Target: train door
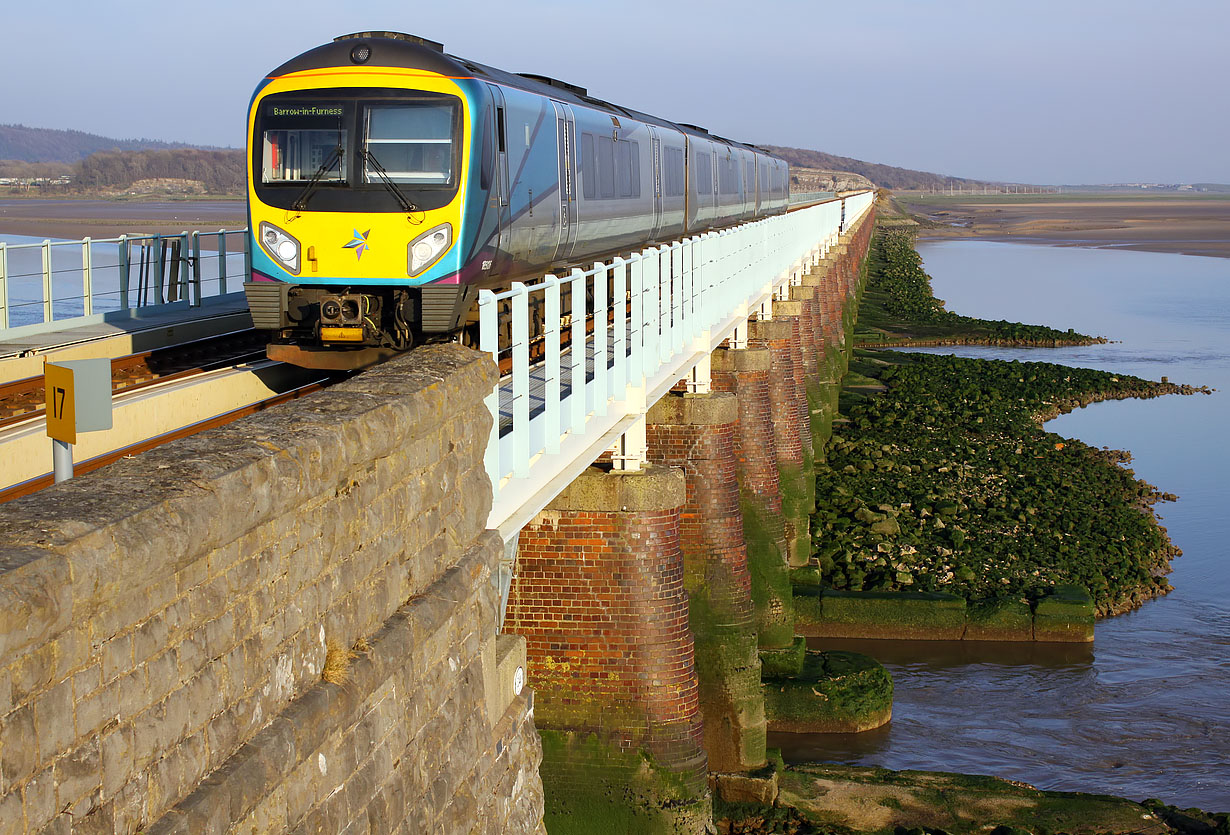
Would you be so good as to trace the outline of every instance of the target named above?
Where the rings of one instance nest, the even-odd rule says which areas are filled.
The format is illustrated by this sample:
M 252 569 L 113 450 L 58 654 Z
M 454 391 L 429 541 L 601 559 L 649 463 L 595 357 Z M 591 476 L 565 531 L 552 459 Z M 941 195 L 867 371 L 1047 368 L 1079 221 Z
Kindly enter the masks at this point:
M 494 162 L 488 202 L 488 211 L 494 212 L 498 218 L 498 229 L 494 244 L 495 261 L 492 272 L 505 275 L 511 267 L 510 226 L 510 187 L 508 165 L 508 122 L 505 101 L 501 90 L 497 85 L 488 84 L 494 107 L 493 144 Z
M 651 176 L 653 207 L 653 217 L 651 227 L 651 240 L 660 240 L 664 217 L 662 179 L 662 141 L 658 130 L 653 125 L 646 125 L 651 139 Z
M 554 260 L 561 261 L 569 258 L 576 240 L 577 215 L 578 209 L 576 197 L 576 163 L 575 118 L 571 107 L 566 104 L 553 101 L 556 117 L 557 143 L 559 151 L 559 219 L 557 245 Z

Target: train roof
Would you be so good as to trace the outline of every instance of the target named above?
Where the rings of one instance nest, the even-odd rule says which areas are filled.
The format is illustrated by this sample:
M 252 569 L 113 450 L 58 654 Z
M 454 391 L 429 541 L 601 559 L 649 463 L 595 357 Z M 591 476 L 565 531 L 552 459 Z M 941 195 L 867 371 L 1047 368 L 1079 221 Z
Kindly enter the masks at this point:
M 477 78 L 576 105 L 603 111 L 734 147 L 742 148 L 777 159 L 781 159 L 753 145 L 717 136 L 698 126 L 677 123 L 593 97 L 583 87 L 541 75 L 512 73 L 448 54 L 441 43 L 405 33 L 368 31 L 339 36 L 332 42 L 307 51 L 284 63 L 268 74 L 270 78 L 308 70 L 348 66 L 377 66 L 420 69 L 454 78 Z M 363 46 L 368 47 L 365 54 L 359 50 Z

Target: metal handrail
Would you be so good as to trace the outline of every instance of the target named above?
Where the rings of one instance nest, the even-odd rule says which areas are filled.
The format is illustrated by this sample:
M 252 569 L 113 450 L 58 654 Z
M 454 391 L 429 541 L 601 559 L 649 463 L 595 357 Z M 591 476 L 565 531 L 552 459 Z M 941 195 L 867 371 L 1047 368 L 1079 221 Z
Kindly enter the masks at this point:
M 51 240 L 22 244 L 0 243 L 0 339 L 8 329 L 39 325 L 72 326 L 72 320 L 92 318 L 98 314 L 186 301 L 190 307 L 201 306 L 203 298 L 228 293 L 228 281 L 245 276 L 246 267 L 228 263 L 228 256 L 247 261 L 247 228 L 211 232 L 187 231 L 172 235 L 122 235 L 114 238 L 66 240 Z M 80 263 L 65 264 L 59 252 L 80 249 Z M 240 235 L 241 249 L 228 249 L 227 236 Z M 204 264 L 211 256 L 217 263 L 211 271 Z

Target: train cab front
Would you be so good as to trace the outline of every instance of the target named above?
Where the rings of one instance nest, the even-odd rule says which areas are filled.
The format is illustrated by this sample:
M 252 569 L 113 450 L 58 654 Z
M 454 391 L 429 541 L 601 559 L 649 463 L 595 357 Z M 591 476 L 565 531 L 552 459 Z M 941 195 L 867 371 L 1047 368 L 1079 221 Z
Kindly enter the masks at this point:
M 448 58 L 421 44 L 381 38 L 349 36 L 295 58 L 267 78 L 253 98 L 249 116 L 249 215 L 251 274 L 245 287 L 255 327 L 272 331 L 268 356 L 306 367 L 341 369 L 363 367 L 413 345 L 425 335 L 453 331 L 472 301 L 472 289 L 461 281 L 464 187 L 469 166 L 470 104 Z

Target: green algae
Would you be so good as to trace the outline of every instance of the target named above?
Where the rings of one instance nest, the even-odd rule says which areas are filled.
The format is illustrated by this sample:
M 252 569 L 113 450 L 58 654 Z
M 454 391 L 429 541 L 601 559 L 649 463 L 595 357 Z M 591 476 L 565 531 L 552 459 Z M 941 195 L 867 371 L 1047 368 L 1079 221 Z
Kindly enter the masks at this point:
M 1033 627 L 1035 640 L 1061 642 L 1088 642 L 1093 640 L 1095 615 L 1092 597 L 1083 587 L 1068 585 L 1055 587 L 1048 596 L 1039 599 L 1034 607 Z
M 762 679 L 769 679 L 796 675 L 801 671 L 807 649 L 805 638 L 799 636 L 794 639 L 790 646 L 778 649 L 766 649 L 760 651 L 761 675 Z
M 896 772 L 878 768 L 821 764 L 790 766 L 777 774 L 780 791 L 777 807 L 794 809 L 798 817 L 776 812 L 776 818 L 792 820 L 793 831 L 839 835 L 904 835 L 919 832 L 929 835 L 972 835 L 976 833 L 1006 835 L 1015 829 L 1035 835 L 1055 833 L 1126 835 L 1136 833 L 1188 832 L 1166 826 L 1159 808 L 1105 795 L 1041 791 L 1025 784 L 990 777 L 939 772 L 904 771 Z M 733 810 L 749 821 L 756 813 L 754 806 L 745 804 Z M 788 829 L 744 829 L 751 832 L 792 831 Z M 728 812 L 727 807 L 718 805 L 719 814 Z
M 752 600 L 760 648 L 779 648 L 791 645 L 794 638 L 794 609 L 785 553 L 769 522 L 770 515 L 761 498 L 741 491 L 741 504 Z
M 800 622 L 798 628 L 802 634 L 825 637 L 861 637 L 895 639 L 960 639 L 965 631 L 966 603 L 963 597 L 937 592 L 849 592 L 827 589 L 819 595 L 819 612 L 809 605 L 807 625 Z M 814 594 L 809 596 L 812 601 L 818 599 Z M 796 603 L 796 611 L 803 608 Z
M 1033 614 L 1028 601 L 1022 599 L 1000 598 L 993 598 L 988 600 L 971 601 L 967 609 L 965 640 L 1014 641 L 1033 641 Z M 1092 619 L 1092 604 L 1087 611 Z
M 942 591 L 970 599 L 1018 598 L 1036 601 L 1060 584 L 1088 587 L 1099 615 L 1123 611 L 1170 588 L 1163 577 L 1176 553 L 1148 506 L 1161 496 L 1106 452 L 1041 430 L 1038 419 L 1102 399 L 1193 393 L 1195 389 L 1110 373 L 1050 364 L 976 360 L 940 355 L 861 352 L 851 368 L 884 384 L 888 389 L 871 397 L 843 391 L 842 407 L 846 422 L 830 441 L 826 463 L 817 468 L 818 509 L 813 522 L 813 545 L 827 585 L 836 589 L 878 591 Z
M 713 770 L 734 771 L 761 765 L 765 760 L 766 729 L 760 684 L 761 671 L 756 634 L 750 622 L 740 622 L 747 616 L 730 604 L 736 596 L 730 590 L 738 584 L 729 567 L 723 563 L 710 563 L 705 581 L 689 588 L 689 629 L 693 638 L 698 693 L 704 726 L 704 744 Z
M 794 675 L 765 680 L 763 685 L 766 717 L 770 731 L 841 733 L 864 731 L 882 725 L 891 718 L 893 688 L 891 676 L 883 666 L 868 656 L 857 653 L 839 651 L 809 652 L 805 654 L 801 669 Z
M 624 750 L 589 733 L 538 729 L 543 747 L 543 759 L 539 770 L 544 787 L 545 803 L 544 825 L 552 835 L 585 834 L 597 831 L 651 833 L 700 832 L 712 815 L 709 793 L 698 794 L 688 787 L 684 779 L 655 762 L 653 756 L 642 750 Z

